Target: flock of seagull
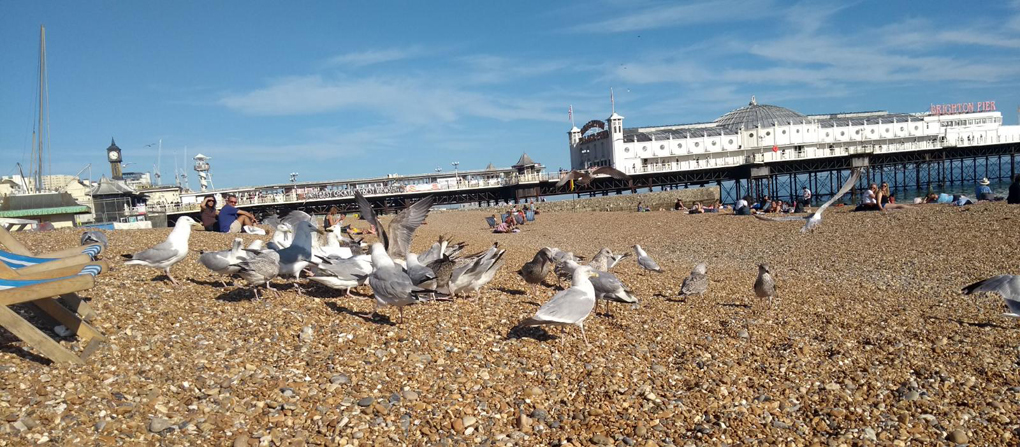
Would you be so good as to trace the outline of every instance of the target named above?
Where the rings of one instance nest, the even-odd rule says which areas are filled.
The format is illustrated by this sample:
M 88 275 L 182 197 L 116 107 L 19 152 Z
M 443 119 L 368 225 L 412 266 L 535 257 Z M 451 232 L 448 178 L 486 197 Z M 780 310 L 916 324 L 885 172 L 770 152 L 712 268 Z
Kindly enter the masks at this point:
M 379 241 L 368 246 L 343 234 L 339 225 L 326 232 L 319 228 L 313 216 L 294 210 L 278 222 L 270 241 L 264 245 L 260 239 L 243 248 L 243 239 L 236 238 L 229 250 L 202 253 L 198 261 L 208 269 L 225 277 L 239 277 L 247 283 L 259 301 L 259 287 L 274 291 L 270 282 L 277 278 L 301 279 L 303 273 L 311 280 L 349 295 L 351 288 L 368 284 L 374 297 L 373 311 L 368 316 L 377 317 L 379 307 L 396 307 L 403 323 L 403 307 L 431 300 L 447 300 L 460 296 L 478 295 L 502 267 L 505 251 L 495 243 L 485 251 L 465 255 L 466 243 L 455 243 L 443 236 L 421 255 L 410 252 L 413 233 L 425 220 L 433 203 L 433 196 L 422 199 L 399 213 L 383 228 L 367 200 L 358 192 L 356 196 L 363 217 L 371 226 Z M 584 324 L 600 300 L 604 302 L 608 314 L 609 303 L 637 304 L 638 300 L 627 286 L 610 271 L 630 254 L 616 254 L 604 247 L 586 264 L 580 264 L 584 258 L 554 247 L 543 247 L 517 273 L 536 293 L 551 272 L 560 280 L 569 279 L 570 287 L 558 291 L 530 317 L 520 322 L 514 329 L 535 326 L 578 326 L 587 345 Z M 179 218 L 165 242 L 140 252 L 124 256 L 126 265 L 143 265 L 164 271 L 171 282 L 176 283 L 170 272 L 171 267 L 186 257 L 193 219 L 185 216 Z M 990 292 L 1002 295 L 1011 311 L 1006 316 L 1020 318 L 1020 275 L 999 275 L 967 286 L 961 291 L 965 294 Z M 707 265 L 699 262 L 682 282 L 678 295 L 682 297 L 705 294 L 709 285 Z M 755 295 L 772 306 L 774 298 L 778 298 L 776 283 L 769 266 L 761 263 L 753 287 Z M 861 174 L 857 169 L 838 194 L 808 217 L 803 232 L 813 231 L 820 224 L 822 212 L 851 188 Z M 632 245 L 636 262 L 646 272 L 663 273 L 662 269 L 640 245 Z M 293 286 L 299 294 L 303 291 L 295 281 Z

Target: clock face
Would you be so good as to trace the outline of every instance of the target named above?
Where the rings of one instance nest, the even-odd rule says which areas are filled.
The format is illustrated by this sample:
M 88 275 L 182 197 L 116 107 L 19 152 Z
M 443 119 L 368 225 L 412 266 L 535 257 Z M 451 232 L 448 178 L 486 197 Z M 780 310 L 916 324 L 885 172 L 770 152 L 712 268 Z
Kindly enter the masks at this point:
M 116 151 L 113 151 L 109 152 L 108 156 L 111 161 L 115 161 L 119 159 L 119 155 Z

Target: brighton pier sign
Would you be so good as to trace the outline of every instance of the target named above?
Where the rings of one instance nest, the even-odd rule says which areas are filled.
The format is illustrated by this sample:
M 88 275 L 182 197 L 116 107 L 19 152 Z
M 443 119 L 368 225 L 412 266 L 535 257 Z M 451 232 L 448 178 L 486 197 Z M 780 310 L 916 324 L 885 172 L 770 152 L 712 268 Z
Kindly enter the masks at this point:
M 950 104 L 941 104 L 937 105 L 933 104 L 930 107 L 930 114 L 932 115 L 955 114 L 996 111 L 995 101 L 985 101 L 983 102 L 978 102 Z

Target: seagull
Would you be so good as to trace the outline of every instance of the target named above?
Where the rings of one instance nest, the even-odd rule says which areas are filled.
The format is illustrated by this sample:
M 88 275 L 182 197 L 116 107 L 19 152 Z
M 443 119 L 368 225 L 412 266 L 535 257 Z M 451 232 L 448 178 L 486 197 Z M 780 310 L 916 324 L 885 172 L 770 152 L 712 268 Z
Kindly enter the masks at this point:
M 403 323 L 403 307 L 416 303 L 420 301 L 415 295 L 415 288 L 409 276 L 399 267 L 393 261 L 382 244 L 377 242 L 372 244 L 370 251 L 373 265 L 375 269 L 369 277 L 369 284 L 372 289 L 375 299 L 372 315 L 377 314 L 378 306 L 397 306 L 400 313 L 400 322 Z
M 619 255 L 614 255 L 612 251 L 608 248 L 604 247 L 593 257 L 591 262 L 588 265 L 597 271 L 606 272 L 610 270 L 624 258 L 630 255 L 626 253 Z
M 707 274 L 707 265 L 704 263 L 697 264 L 688 277 L 685 278 L 681 286 L 679 293 L 680 297 L 686 297 L 692 295 L 700 295 L 706 292 L 709 284 L 709 280 Z
M 544 247 L 536 253 L 532 260 L 524 264 L 518 272 L 518 273 L 527 283 L 532 285 L 532 292 L 537 295 L 537 286 L 541 284 L 544 280 L 553 266 L 552 256 L 552 252 L 549 247 Z
M 192 218 L 185 216 L 178 218 L 172 231 L 165 241 L 149 249 L 133 254 L 123 254 L 122 257 L 128 259 L 124 265 L 141 265 L 163 270 L 171 282 L 176 285 L 176 280 L 170 275 L 170 268 L 175 264 L 185 258 L 188 252 L 188 243 L 191 232 L 191 226 L 196 223 Z
M 430 269 L 420 263 L 416 254 L 408 252 L 406 259 L 406 271 L 415 286 L 426 287 L 435 287 L 436 274 Z
M 239 269 L 238 274 L 244 280 L 252 287 L 256 300 L 260 299 L 257 289 L 259 285 L 264 285 L 267 289 L 275 291 L 270 285 L 270 281 L 279 274 L 280 262 L 280 256 L 278 252 L 273 250 L 266 250 L 250 258 L 243 260 L 237 264 Z
M 580 329 L 585 343 L 589 344 L 584 331 L 583 322 L 589 316 L 595 305 L 596 301 L 594 287 L 590 279 L 599 275 L 587 266 L 580 266 L 574 270 L 571 287 L 556 294 L 547 302 L 541 306 L 533 317 L 524 320 L 517 325 L 518 328 L 546 325 L 577 325 Z
M 330 256 L 334 256 L 342 258 L 349 258 L 353 256 L 353 252 L 351 248 L 346 246 L 341 245 L 339 238 L 335 231 L 330 231 L 325 234 L 326 241 L 326 245 L 321 245 L 313 246 L 313 255 L 317 258 L 325 258 Z
M 312 261 L 312 232 L 324 233 L 316 224 L 311 221 L 306 221 L 302 220 L 295 223 L 294 239 L 290 245 L 284 249 L 278 250 L 280 261 L 279 276 L 291 276 L 299 280 L 301 271 Z M 297 289 L 300 294 L 300 288 Z
M 663 273 L 663 271 L 655 261 L 650 257 L 647 254 L 639 245 L 634 245 L 633 247 L 636 253 L 636 258 L 638 265 L 647 270 L 652 271 L 658 273 Z
M 389 223 L 388 227 L 384 230 L 367 199 L 357 190 L 355 196 L 363 218 L 376 229 L 380 240 L 391 260 L 397 259 L 403 262 L 410 247 L 414 231 L 424 222 L 434 201 L 435 196 L 428 196 L 416 202 L 397 214 Z
M 460 264 L 454 268 L 447 286 L 449 295 L 454 297 L 472 292 L 478 293 L 479 289 L 488 283 L 503 264 L 502 260 L 505 250 L 498 249 L 498 243 L 494 243 L 492 247 L 471 261 Z
M 359 255 L 348 258 L 330 257 L 325 258 L 317 265 L 312 266 L 313 275 L 309 279 L 335 289 L 346 289 L 345 296 L 350 295 L 350 289 L 365 284 L 373 269 L 370 255 Z
M 821 223 L 822 219 L 822 213 L 832 204 L 841 198 L 851 190 L 859 178 L 862 170 L 858 168 L 853 170 L 853 172 L 850 177 L 836 194 L 809 216 L 795 216 L 773 217 L 768 217 L 757 214 L 753 215 L 760 220 L 769 221 L 798 221 L 805 220 L 807 221 L 800 231 L 803 233 L 813 232 Z
M 271 237 L 271 240 L 267 243 L 267 247 L 273 250 L 280 250 L 287 247 L 292 243 L 293 237 L 293 229 L 288 225 L 281 223 L 276 225 L 276 229 Z
M 1002 315 L 1014 318 L 1020 318 L 1020 275 L 998 275 L 969 285 L 965 287 L 960 291 L 964 294 L 985 293 L 997 293 L 1004 299 L 1010 312 Z
M 231 249 L 227 250 L 211 252 L 202 252 L 199 258 L 199 263 L 214 272 L 223 275 L 230 276 L 238 272 L 240 268 L 237 264 L 242 260 L 246 259 L 250 253 L 242 249 L 243 245 L 243 239 L 239 238 L 235 238 Z M 225 288 L 227 284 L 222 280 L 221 280 Z
M 775 281 L 771 275 L 769 266 L 765 263 L 758 264 L 758 276 L 753 286 L 756 296 L 760 298 L 768 298 L 769 307 L 772 308 L 772 298 L 776 296 Z
M 610 302 L 624 303 L 629 304 L 637 304 L 638 300 L 624 284 L 612 273 L 593 270 L 597 272 L 598 276 L 590 279 L 594 289 L 596 300 L 606 302 L 606 310 L 605 315 L 609 315 L 608 311 Z M 565 268 L 572 274 L 581 266 L 574 261 L 567 260 Z
M 628 183 L 628 187 L 633 189 L 633 182 L 630 176 L 614 168 L 607 166 L 602 166 L 594 169 L 590 171 L 576 170 L 569 171 L 560 178 L 556 185 L 557 188 L 561 187 L 571 181 L 576 181 L 580 186 L 588 185 L 597 175 L 607 175 L 618 180 L 626 180 Z
M 466 248 L 467 244 L 463 242 L 451 244 L 448 237 L 440 236 L 439 240 L 432 245 L 426 252 L 418 256 L 418 259 L 421 264 L 426 266 L 439 259 L 445 254 L 451 258 L 456 258 Z
M 93 230 L 84 232 L 81 236 L 81 245 L 86 245 L 94 243 L 100 244 L 103 247 L 104 251 L 108 244 L 108 240 L 106 236 L 103 232 Z

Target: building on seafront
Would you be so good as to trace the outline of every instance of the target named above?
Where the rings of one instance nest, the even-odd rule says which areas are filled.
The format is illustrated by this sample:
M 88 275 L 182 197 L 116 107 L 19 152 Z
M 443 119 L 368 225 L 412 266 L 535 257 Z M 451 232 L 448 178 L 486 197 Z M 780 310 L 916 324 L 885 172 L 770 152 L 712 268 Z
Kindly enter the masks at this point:
M 863 153 L 921 150 L 943 147 L 993 144 L 1020 141 L 1020 126 L 1005 126 L 994 102 L 986 102 L 932 106 L 928 112 L 911 114 L 882 111 L 805 115 L 783 107 L 758 103 L 753 95 L 748 105 L 731 111 L 711 122 L 673 125 L 624 128 L 624 117 L 614 112 L 605 120 L 590 120 L 580 130 L 575 126 L 568 133 L 572 169 L 585 169 L 608 165 L 629 174 L 670 171 L 679 171 L 810 158 L 837 157 Z

